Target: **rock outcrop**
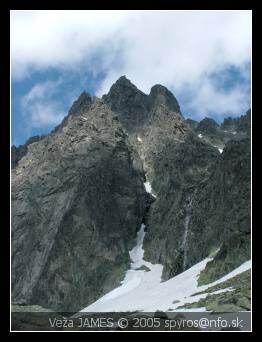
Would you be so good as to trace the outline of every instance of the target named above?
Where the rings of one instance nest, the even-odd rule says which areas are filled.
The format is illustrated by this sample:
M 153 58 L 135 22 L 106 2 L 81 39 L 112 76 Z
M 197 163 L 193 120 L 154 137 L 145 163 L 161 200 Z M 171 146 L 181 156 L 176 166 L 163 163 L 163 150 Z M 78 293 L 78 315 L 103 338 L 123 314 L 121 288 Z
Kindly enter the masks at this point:
M 44 135 L 40 136 L 34 136 L 28 139 L 24 145 L 21 145 L 17 147 L 14 144 L 11 148 L 11 168 L 13 169 L 18 163 L 21 158 L 26 155 L 26 154 L 28 150 L 28 146 L 33 143 L 38 141 L 44 138 Z

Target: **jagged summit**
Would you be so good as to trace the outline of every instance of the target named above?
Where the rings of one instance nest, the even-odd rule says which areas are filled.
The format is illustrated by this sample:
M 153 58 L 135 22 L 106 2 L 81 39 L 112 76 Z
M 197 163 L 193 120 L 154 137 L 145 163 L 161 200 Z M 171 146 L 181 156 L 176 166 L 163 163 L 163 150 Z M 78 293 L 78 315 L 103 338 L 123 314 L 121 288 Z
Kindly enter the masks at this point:
M 149 105 L 148 96 L 141 91 L 124 76 L 121 76 L 112 86 L 107 94 L 102 97 L 102 100 L 108 105 L 110 109 L 118 115 L 120 120 L 125 128 L 128 132 L 132 131 L 136 126 L 147 119 L 149 110 Z
M 180 107 L 177 100 L 171 91 L 170 91 L 165 87 L 163 85 L 157 84 L 151 88 L 150 95 L 149 95 L 151 98 L 153 102 L 157 102 L 157 104 L 165 105 L 172 111 L 180 113 Z
M 127 100 L 126 99 L 131 96 L 135 97 L 138 94 L 143 97 L 146 97 L 146 94 L 145 94 L 140 90 L 125 76 L 121 76 L 111 87 L 107 95 L 105 95 L 101 98 L 105 98 L 110 97 L 115 100 L 116 97 L 120 97 L 119 101 L 123 100 Z
M 125 75 L 121 75 L 123 76 L 120 76 L 118 80 L 113 84 L 113 86 L 116 85 L 122 85 L 134 87 L 136 88 L 136 87 Z
M 197 130 L 198 132 L 202 132 L 215 133 L 216 131 L 219 127 L 218 123 L 213 119 L 208 117 L 205 118 L 199 122 L 198 127 L 197 125 Z
M 72 116 L 78 116 L 83 114 L 84 113 L 88 112 L 94 100 L 94 99 L 88 92 L 84 91 L 80 94 L 80 95 L 73 103 L 67 114 L 59 125 L 55 127 L 51 133 L 54 133 L 62 129 L 67 123 L 71 115 Z
M 164 112 L 169 113 L 173 116 L 181 116 L 180 108 L 178 102 L 172 93 L 165 87 L 163 85 L 157 84 L 152 87 L 149 96 L 140 90 L 125 76 L 121 76 L 112 86 L 107 94 L 102 97 L 103 101 L 115 112 L 119 115 L 120 120 L 126 129 L 131 132 L 139 126 L 141 127 L 149 120 L 151 120 L 156 110 L 159 114 Z
M 88 92 L 84 91 L 83 91 L 77 99 L 78 100 L 74 101 L 69 111 L 69 115 L 73 114 L 74 115 L 81 115 L 81 114 L 89 109 L 92 103 L 92 98 L 90 94 Z

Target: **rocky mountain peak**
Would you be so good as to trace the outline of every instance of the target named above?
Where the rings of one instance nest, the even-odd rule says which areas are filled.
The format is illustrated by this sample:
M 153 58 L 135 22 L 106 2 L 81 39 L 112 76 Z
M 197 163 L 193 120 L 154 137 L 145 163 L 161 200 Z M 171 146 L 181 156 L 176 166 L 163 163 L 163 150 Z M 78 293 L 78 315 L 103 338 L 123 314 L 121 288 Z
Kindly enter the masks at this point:
M 80 115 L 89 110 L 90 107 L 93 101 L 91 95 L 85 91 L 83 91 L 80 95 L 76 101 L 74 101 L 69 111 L 69 115 Z
M 219 126 L 215 120 L 207 117 L 200 121 L 197 127 L 197 131 L 200 132 L 205 133 L 215 133 Z
M 121 76 L 111 87 L 107 95 L 105 95 L 101 98 L 105 99 L 106 97 L 107 101 L 110 97 L 111 101 L 116 102 L 116 100 L 117 96 L 119 101 L 123 101 L 131 97 L 135 97 L 138 93 L 138 96 L 146 97 L 146 95 L 135 86 L 130 80 L 125 77 L 127 76 Z
M 51 133 L 54 133 L 61 130 L 67 123 L 71 116 L 79 116 L 89 111 L 90 108 L 94 101 L 94 97 L 93 99 L 90 94 L 85 91 L 83 91 L 80 95 L 73 103 L 67 114 L 59 125 L 55 127 Z
M 121 122 L 126 130 L 130 132 L 134 130 L 136 126 L 140 124 L 147 119 L 149 110 L 148 96 L 141 91 L 134 85 L 124 76 L 121 76 L 112 86 L 107 94 L 102 97 L 102 99 L 107 106 L 114 112 L 118 115 Z
M 149 96 L 140 90 L 129 80 L 125 76 L 121 76 L 112 86 L 107 94 L 102 97 L 103 101 L 109 106 L 112 111 L 118 114 L 120 122 L 128 132 L 132 133 L 144 126 L 149 121 L 153 121 L 156 113 L 160 115 L 162 120 L 168 113 L 172 116 L 172 113 L 177 113 L 181 116 L 180 108 L 178 102 L 173 94 L 165 87 L 159 84 L 152 87 Z M 165 115 L 161 115 L 165 112 Z
M 151 89 L 149 97 L 150 97 L 151 101 L 154 106 L 164 105 L 165 106 L 172 111 L 180 113 L 180 107 L 174 95 L 165 87 L 159 84 L 155 84 Z
M 118 80 L 113 84 L 111 88 L 118 86 L 117 87 L 125 86 L 138 89 L 137 88 L 125 75 L 121 75 L 123 76 L 120 76 Z

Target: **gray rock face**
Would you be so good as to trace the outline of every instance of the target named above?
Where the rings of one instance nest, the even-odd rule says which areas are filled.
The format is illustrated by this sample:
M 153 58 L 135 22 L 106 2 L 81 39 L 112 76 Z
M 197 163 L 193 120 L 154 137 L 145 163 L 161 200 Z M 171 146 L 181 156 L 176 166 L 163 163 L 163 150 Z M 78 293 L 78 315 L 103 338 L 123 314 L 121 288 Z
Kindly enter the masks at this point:
M 92 97 L 87 92 L 83 92 L 73 104 L 69 111 L 68 115 L 80 115 L 87 112 L 90 108 L 93 102 Z
M 24 145 L 21 145 L 17 147 L 14 144 L 11 148 L 11 168 L 13 169 L 18 163 L 21 158 L 26 155 L 26 154 L 28 150 L 28 145 L 29 145 L 40 140 L 44 138 L 44 135 L 40 136 L 34 136 L 28 139 Z
M 115 84 L 113 84 L 108 94 L 103 96 L 104 101 L 111 109 L 111 110 L 117 114 L 119 119 L 125 130 L 129 132 L 134 131 L 139 127 L 148 119 L 149 105 L 148 96 L 141 91 L 134 85 L 123 75 Z
M 122 125 L 129 134 L 138 134 L 144 126 L 147 130 L 150 122 L 152 123 L 155 112 L 163 110 L 167 112 L 177 113 L 181 114 L 179 106 L 177 101 L 172 93 L 164 87 L 160 85 L 153 86 L 149 95 L 143 93 L 124 76 L 121 76 L 111 88 L 108 94 L 103 96 L 103 99 L 108 105 L 117 115 Z
M 129 263 L 128 251 L 133 246 L 136 233 L 140 226 L 146 201 L 146 196 L 143 184 L 143 168 L 120 126 L 114 119 L 109 108 L 98 99 L 83 116 L 70 115 L 62 129 L 46 137 L 37 143 L 28 146 L 28 151 L 13 171 L 12 178 L 12 300 L 17 303 L 37 304 L 57 310 L 67 310 L 72 311 L 80 309 L 117 285 L 122 278 Z
M 188 135 L 184 141 L 175 143 L 170 143 L 155 165 L 158 167 L 155 170 L 156 180 L 152 183 L 157 190 L 157 199 L 151 207 L 148 223 L 148 228 L 149 232 L 146 236 L 145 243 L 146 257 L 153 261 L 164 265 L 164 272 L 163 277 L 166 279 L 179 273 L 192 265 L 189 256 L 191 252 L 188 246 L 186 226 L 190 224 L 191 207 L 191 203 L 195 196 L 196 189 L 201 182 L 208 178 L 211 172 L 212 163 L 214 163 L 219 154 L 217 150 L 203 142 L 193 134 L 188 133 Z M 198 256 L 200 261 L 203 255 L 201 250 L 196 247 L 199 252 Z
M 159 155 L 166 149 L 166 145 L 170 142 L 175 144 L 181 140 L 183 140 L 190 129 L 185 123 L 179 107 L 178 103 L 173 94 L 164 87 L 160 85 L 153 86 L 148 96 L 139 90 L 128 80 L 122 76 L 111 88 L 108 94 L 102 98 L 116 114 L 119 121 L 129 136 L 129 140 L 138 152 L 143 163 L 148 179 L 153 181 L 155 169 L 154 164 L 158 163 Z
M 189 125 L 192 130 L 195 130 L 197 128 L 198 124 L 199 123 L 195 120 L 193 120 L 189 118 L 188 118 L 185 120 L 188 125 Z
M 217 247 L 221 249 L 203 278 L 203 282 L 224 274 L 249 258 L 250 228 L 250 143 L 249 134 L 250 112 L 238 120 L 220 125 L 209 118 L 199 122 L 184 119 L 177 101 L 171 92 L 161 85 L 155 85 L 147 96 L 123 75 L 100 100 L 84 92 L 73 105 L 64 121 L 47 136 L 36 142 L 28 145 L 25 152 L 16 160 L 12 174 L 12 293 L 13 301 L 18 304 L 39 305 L 56 310 L 67 310 L 72 311 L 81 309 L 118 285 L 130 263 L 128 252 L 134 245 L 136 233 L 142 222 L 146 224 L 147 232 L 144 242 L 146 260 L 164 265 L 163 278 L 168 279 L 206 257 Z M 155 198 L 145 192 L 143 184 L 146 180 L 151 182 Z M 224 148 L 222 155 L 217 148 Z M 231 127 L 229 132 L 224 126 Z
M 240 140 L 245 138 L 250 137 L 251 127 L 251 113 L 249 109 L 245 114 L 238 118 L 226 118 L 220 126 L 212 119 L 206 118 L 199 122 L 193 121 L 189 119 L 186 120 L 190 127 L 195 132 L 200 136 L 202 140 L 211 145 L 222 150 L 230 140 Z
M 174 96 L 168 89 L 161 85 L 156 85 L 151 88 L 151 90 L 149 96 L 151 104 L 151 107 L 157 107 L 161 106 L 173 112 L 180 113 L 180 108 L 178 103 L 175 97 Z
M 226 146 L 223 153 L 216 163 L 209 179 L 199 190 L 192 215 L 191 226 L 191 233 L 189 237 L 189 247 L 191 251 L 190 257 L 193 263 L 197 252 L 194 247 L 197 236 L 205 236 L 200 245 L 201 249 L 210 252 L 216 248 L 220 248 L 213 261 L 208 264 L 205 271 L 200 278 L 200 282 L 211 282 L 227 273 L 247 260 L 251 258 L 250 239 L 251 230 L 250 185 L 250 177 L 251 173 L 250 166 L 250 141 L 248 137 L 247 139 L 229 141 Z
M 71 115 L 78 116 L 84 113 L 88 112 L 93 102 L 93 100 L 90 94 L 86 92 L 82 92 L 78 99 L 74 101 L 69 111 L 67 116 L 65 117 L 59 125 L 55 127 L 51 133 L 54 133 L 58 131 L 61 131 L 64 126 L 66 126 L 67 122 Z
M 244 132 L 248 135 L 250 135 L 251 123 L 251 110 L 249 109 L 246 113 L 246 114 L 238 118 L 231 118 L 231 117 L 224 119 L 223 123 L 221 124 L 221 128 L 224 130 L 233 131 Z
M 184 141 L 167 143 L 165 153 L 160 153 L 161 163 L 155 163 L 155 178 L 152 183 L 157 190 L 158 198 L 151 207 L 148 223 L 149 231 L 145 239 L 146 249 L 146 257 L 165 266 L 163 275 L 165 279 L 175 275 L 206 257 L 216 249 L 220 247 L 220 251 L 213 262 L 209 264 L 207 273 L 202 280 L 206 282 L 217 279 L 250 258 L 250 140 L 248 136 L 248 116 L 241 116 L 241 122 L 245 122 L 240 130 L 233 134 L 223 135 L 221 127 L 209 120 L 205 120 L 205 125 L 201 124 L 201 130 L 207 139 L 197 137 L 193 132 L 189 133 Z M 216 138 L 216 143 L 226 144 L 223 153 L 219 155 L 217 147 L 213 145 Z M 209 124 L 213 125 L 210 131 Z M 203 126 L 208 126 L 206 131 Z

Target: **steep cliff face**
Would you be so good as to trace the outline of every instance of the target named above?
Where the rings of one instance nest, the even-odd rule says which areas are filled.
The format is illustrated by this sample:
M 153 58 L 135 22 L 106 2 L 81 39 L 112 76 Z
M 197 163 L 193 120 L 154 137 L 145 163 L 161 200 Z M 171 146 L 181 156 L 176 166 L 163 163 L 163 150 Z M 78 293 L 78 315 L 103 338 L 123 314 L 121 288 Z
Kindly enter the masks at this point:
M 197 137 L 190 132 L 185 140 L 176 146 L 172 144 L 165 154 L 161 154 L 162 162 L 157 180 L 153 180 L 153 185 L 162 180 L 162 189 L 157 200 L 151 207 L 148 224 L 150 232 L 145 239 L 146 256 L 152 260 L 162 263 L 165 267 L 163 277 L 168 278 L 193 265 L 220 248 L 216 257 L 207 267 L 200 278 L 200 282 L 212 281 L 234 269 L 250 258 L 250 140 L 249 136 L 250 118 L 247 114 L 241 117 L 242 127 L 232 135 L 221 135 L 221 127 L 208 120 L 199 126 L 202 132 L 203 137 Z M 222 155 L 218 152 L 218 148 L 214 146 L 214 139 L 225 145 Z
M 11 148 L 11 168 L 13 169 L 18 163 L 21 158 L 26 155 L 26 154 L 28 150 L 28 145 L 29 145 L 40 140 L 44 138 L 44 135 L 40 136 L 35 136 L 28 139 L 24 145 L 21 145 L 17 147 L 14 144 Z
M 210 167 L 217 157 L 219 153 L 217 150 L 199 140 L 196 136 L 189 134 L 185 141 L 175 144 L 177 145 L 170 144 L 163 154 L 156 172 L 158 178 L 151 184 L 156 184 L 157 192 L 157 199 L 151 207 L 148 223 L 149 232 L 146 237 L 145 244 L 146 256 L 151 260 L 164 265 L 164 269 L 163 278 L 166 279 L 179 273 L 192 265 L 189 258 L 187 235 L 188 226 L 192 208 L 191 205 L 194 198 L 197 187 L 201 182 L 209 177 L 211 171 Z M 198 262 L 203 257 L 204 251 L 198 248 Z
M 108 94 L 102 97 L 103 101 L 117 114 L 122 125 L 126 131 L 130 133 L 134 132 L 142 126 L 147 121 L 149 114 L 149 105 L 148 96 L 141 91 L 134 85 L 124 76 L 121 76 L 112 86 Z
M 129 262 L 128 251 L 132 245 L 142 220 L 146 199 L 146 195 L 143 184 L 143 168 L 136 153 L 127 141 L 127 137 L 107 106 L 98 99 L 88 111 L 79 115 L 70 115 L 63 127 L 40 141 L 29 145 L 27 154 L 21 159 L 12 174 L 12 280 L 13 288 L 12 301 L 19 303 L 23 302 L 40 305 L 58 310 L 77 310 L 114 287 L 121 280 Z
M 35 304 L 54 309 L 74 311 L 86 306 L 119 284 L 130 264 L 129 251 L 134 245 L 136 234 L 142 222 L 146 225 L 146 235 L 144 240 L 145 260 L 165 266 L 162 277 L 167 279 L 187 269 L 219 248 L 219 252 L 200 277 L 200 282 L 207 282 L 228 272 L 250 257 L 250 112 L 238 120 L 234 119 L 219 125 L 213 120 L 205 119 L 199 122 L 184 119 L 177 100 L 169 90 L 160 85 L 153 86 L 149 94 L 144 94 L 123 75 L 101 99 L 94 99 L 87 93 L 82 93 L 61 124 L 45 137 L 26 145 L 21 155 L 16 156 L 12 173 L 12 280 L 13 302 L 18 303 Z M 155 196 L 148 194 L 143 183 L 150 182 Z
M 208 181 L 199 189 L 197 198 L 192 215 L 191 228 L 191 233 L 189 236 L 190 257 L 194 263 L 195 257 L 195 241 L 200 236 L 206 237 L 197 245 L 201 248 L 210 252 L 215 248 L 220 248 L 212 262 L 208 263 L 206 268 L 199 279 L 200 283 L 212 281 L 227 273 L 251 257 L 250 241 L 251 227 L 250 187 L 251 181 L 251 176 L 250 163 L 251 159 L 250 152 L 250 139 L 246 138 L 241 140 L 233 140 L 228 142 L 222 154 L 215 165 L 212 173 Z

